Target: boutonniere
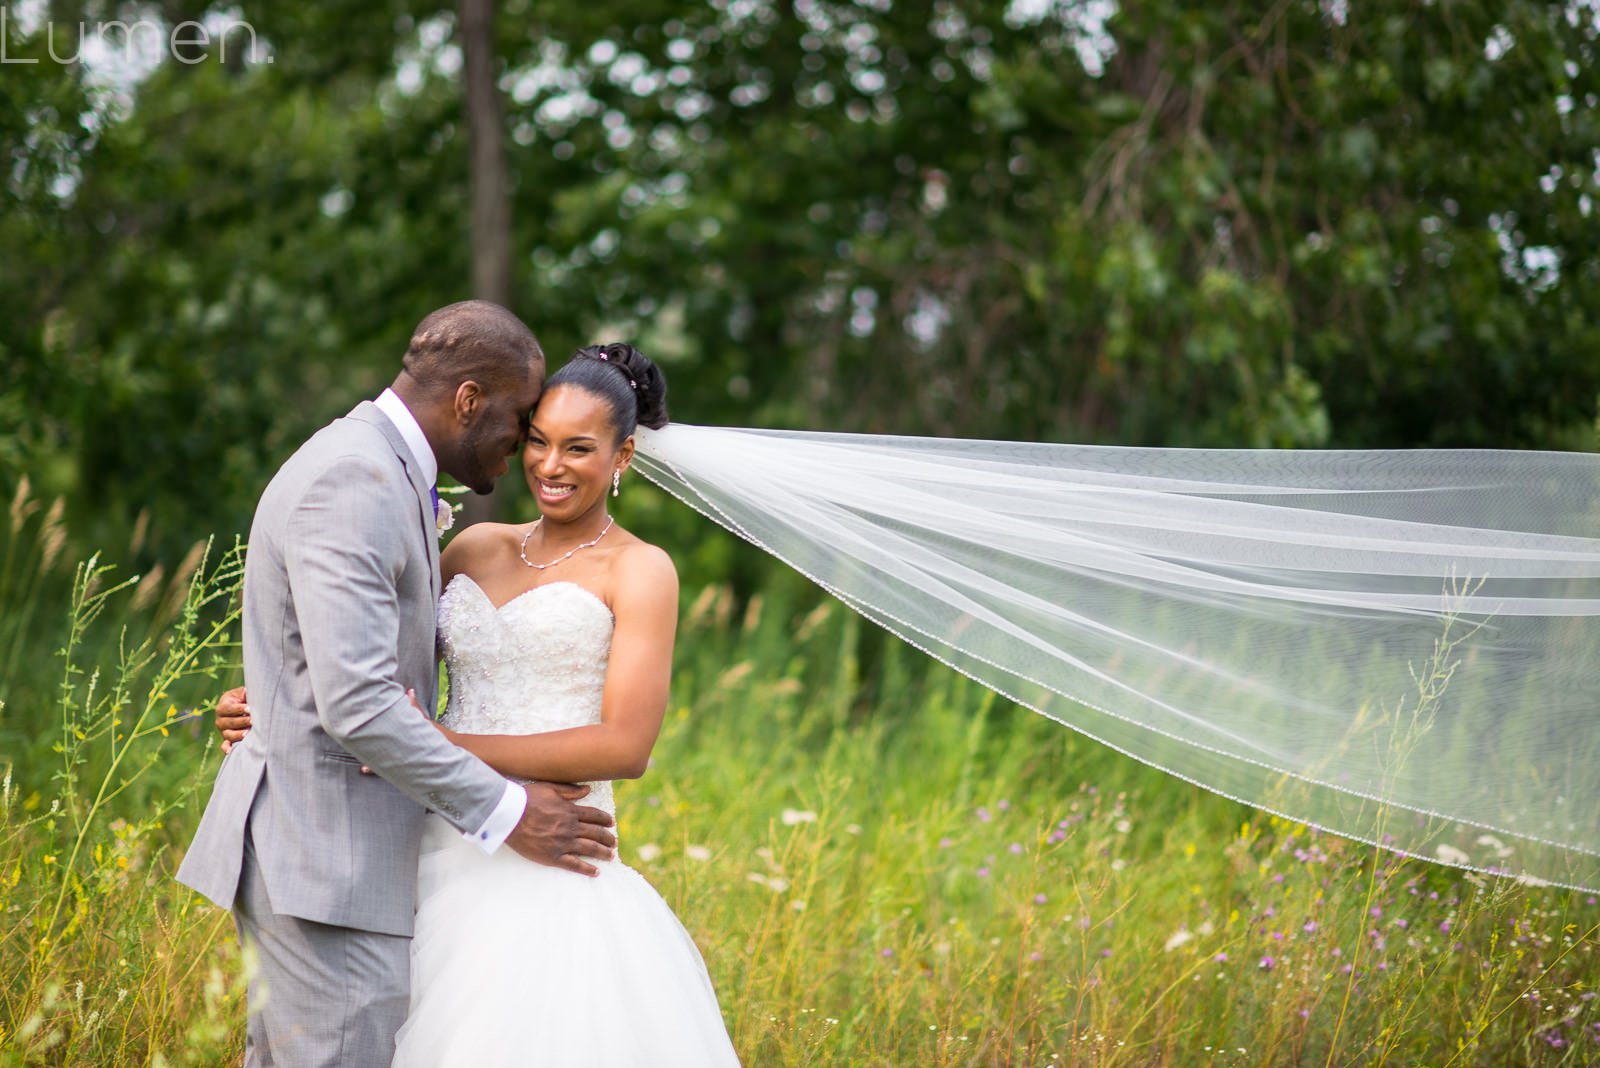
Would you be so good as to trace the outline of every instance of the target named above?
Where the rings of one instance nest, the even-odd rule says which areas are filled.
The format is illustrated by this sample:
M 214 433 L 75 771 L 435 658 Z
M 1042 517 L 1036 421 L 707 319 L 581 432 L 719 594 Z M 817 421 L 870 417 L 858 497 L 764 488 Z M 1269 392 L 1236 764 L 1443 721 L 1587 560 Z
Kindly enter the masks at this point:
M 453 527 L 454 511 L 450 503 L 443 499 L 439 499 L 435 503 L 436 532 L 441 535 Z

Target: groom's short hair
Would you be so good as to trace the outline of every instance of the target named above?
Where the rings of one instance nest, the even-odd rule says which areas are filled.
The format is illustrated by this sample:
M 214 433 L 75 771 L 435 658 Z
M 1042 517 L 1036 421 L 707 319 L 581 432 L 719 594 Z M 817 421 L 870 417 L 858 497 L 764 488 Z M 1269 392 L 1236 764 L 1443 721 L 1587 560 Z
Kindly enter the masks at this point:
M 451 392 L 463 381 L 472 380 L 492 391 L 521 386 L 536 367 L 541 373 L 545 358 L 535 335 L 516 315 L 500 305 L 482 299 L 455 303 L 430 313 L 415 329 L 402 363 L 407 373 L 430 393 Z

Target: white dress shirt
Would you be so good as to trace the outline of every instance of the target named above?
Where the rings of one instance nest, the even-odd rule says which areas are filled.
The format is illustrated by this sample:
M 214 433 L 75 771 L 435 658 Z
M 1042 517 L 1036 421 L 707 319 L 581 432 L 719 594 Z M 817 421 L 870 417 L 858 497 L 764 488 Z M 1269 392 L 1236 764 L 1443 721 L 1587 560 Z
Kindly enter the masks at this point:
M 430 487 L 436 482 L 438 469 L 437 460 L 431 446 L 417 421 L 403 400 L 391 389 L 386 389 L 374 402 L 396 427 Z M 485 854 L 496 851 L 518 824 L 525 810 L 527 799 L 525 788 L 508 780 L 502 799 L 483 825 L 474 832 L 464 832 L 464 837 L 474 842 Z

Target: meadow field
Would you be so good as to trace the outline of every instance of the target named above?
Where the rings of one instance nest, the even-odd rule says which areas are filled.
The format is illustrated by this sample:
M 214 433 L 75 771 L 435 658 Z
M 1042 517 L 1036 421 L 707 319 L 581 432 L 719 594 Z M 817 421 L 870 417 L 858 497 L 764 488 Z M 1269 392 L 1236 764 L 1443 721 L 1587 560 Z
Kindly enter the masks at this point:
M 1150 769 L 995 696 L 880 633 L 798 581 L 780 577 L 744 597 L 718 582 L 686 590 L 672 702 L 651 769 L 618 790 L 622 857 L 657 885 L 701 945 L 741 1057 L 750 1066 L 1582 1065 L 1600 1061 L 1596 897 L 1414 862 L 1255 812 Z M 219 759 L 206 708 L 237 677 L 233 629 L 239 558 L 231 546 L 201 545 L 174 571 L 133 577 L 70 557 L 58 520 L 21 494 L 0 523 L 0 775 L 0 1065 L 235 1065 L 243 1038 L 242 967 L 229 918 L 170 879 Z

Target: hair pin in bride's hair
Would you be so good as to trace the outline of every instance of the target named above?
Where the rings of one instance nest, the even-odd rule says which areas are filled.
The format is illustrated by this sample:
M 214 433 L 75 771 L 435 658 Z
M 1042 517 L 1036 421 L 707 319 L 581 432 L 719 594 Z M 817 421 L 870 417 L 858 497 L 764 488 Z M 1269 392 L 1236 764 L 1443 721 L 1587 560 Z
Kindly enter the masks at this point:
M 600 360 L 609 362 L 609 355 L 603 351 L 598 354 L 598 359 Z M 630 378 L 630 387 L 636 392 L 638 388 L 637 381 Z

